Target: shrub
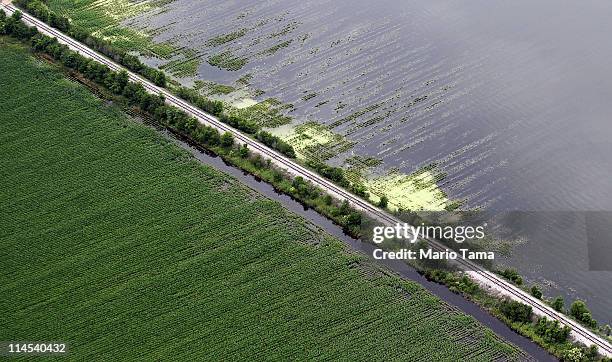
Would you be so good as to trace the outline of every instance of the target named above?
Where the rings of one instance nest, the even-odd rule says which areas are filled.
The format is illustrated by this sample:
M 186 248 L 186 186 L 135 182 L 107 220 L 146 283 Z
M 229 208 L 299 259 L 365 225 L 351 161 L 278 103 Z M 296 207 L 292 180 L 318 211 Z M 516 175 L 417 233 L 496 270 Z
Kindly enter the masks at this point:
M 221 135 L 220 142 L 221 146 L 228 148 L 232 146 L 234 143 L 234 139 L 233 135 L 229 132 L 226 132 Z
M 538 299 L 542 299 L 543 294 L 539 287 L 537 285 L 533 285 L 531 288 L 531 293 L 534 297 Z
M 257 139 L 269 147 L 276 150 L 280 152 L 286 156 L 291 158 L 295 158 L 296 156 L 295 152 L 292 146 L 286 142 L 268 132 L 264 131 L 259 131 L 256 135 L 256 139 Z
M 523 281 L 522 277 L 520 276 L 516 270 L 511 268 L 507 268 L 500 273 L 503 277 L 513 282 L 517 285 L 522 285 Z
M 597 325 L 597 321 L 593 319 L 591 313 L 584 302 L 580 300 L 575 300 L 572 304 L 570 308 L 570 315 L 572 316 L 585 325 L 591 327 L 595 328 Z
M 499 306 L 501 313 L 514 322 L 519 322 L 526 323 L 531 321 L 532 307 L 513 300 L 503 300 Z
M 242 158 L 247 158 L 249 154 L 248 146 L 245 144 L 243 144 L 239 149 L 239 156 Z
M 553 321 L 549 321 L 546 317 L 541 317 L 538 321 L 535 326 L 535 333 L 543 337 L 547 341 L 553 343 L 562 343 L 566 341 L 571 331 L 571 329 L 567 326 L 561 327 L 557 320 Z
M 553 309 L 554 309 L 557 311 L 562 312 L 564 307 L 564 301 L 563 297 L 559 296 L 558 296 L 553 300 L 552 305 Z
M 563 360 L 571 362 L 578 362 L 582 361 L 583 357 L 582 351 L 580 348 L 576 347 L 566 351 L 563 355 Z

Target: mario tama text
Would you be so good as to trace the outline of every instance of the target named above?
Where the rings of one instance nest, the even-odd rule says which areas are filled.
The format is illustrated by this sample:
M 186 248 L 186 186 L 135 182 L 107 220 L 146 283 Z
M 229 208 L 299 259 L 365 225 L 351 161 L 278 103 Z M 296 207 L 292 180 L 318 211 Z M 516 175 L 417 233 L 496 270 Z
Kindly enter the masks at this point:
M 372 228 L 372 243 L 381 244 L 386 241 L 392 241 L 396 246 L 398 242 L 409 247 L 391 251 L 386 251 L 382 249 L 375 249 L 372 256 L 376 259 L 424 260 L 454 260 L 458 259 L 479 260 L 494 260 L 495 256 L 493 251 L 473 251 L 466 247 L 461 247 L 449 249 L 423 247 L 427 240 L 434 240 L 446 242 L 452 242 L 462 246 L 464 242 L 482 240 L 485 236 L 485 230 L 486 224 L 475 226 L 454 225 L 440 226 L 427 225 L 423 224 L 416 226 L 405 223 L 398 223 L 393 226 L 376 226 Z M 413 244 L 418 242 L 420 246 L 415 248 Z
M 415 250 L 411 249 L 402 249 L 395 251 L 386 251 L 378 248 L 373 251 L 373 257 L 378 260 L 382 259 L 397 260 L 455 260 L 459 258 L 470 260 L 494 260 L 495 258 L 494 252 L 488 251 L 472 251 L 468 249 L 459 249 L 458 251 L 446 249 L 442 250 L 434 250 L 430 248 L 420 249 Z

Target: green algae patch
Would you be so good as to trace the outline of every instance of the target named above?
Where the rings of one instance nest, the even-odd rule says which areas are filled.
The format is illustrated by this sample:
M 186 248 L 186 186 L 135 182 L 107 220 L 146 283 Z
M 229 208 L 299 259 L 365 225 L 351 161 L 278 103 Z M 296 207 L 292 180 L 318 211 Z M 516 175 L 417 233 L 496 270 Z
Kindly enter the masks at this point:
M 327 126 L 313 122 L 308 122 L 292 128 L 287 128 L 272 130 L 274 134 L 284 139 L 293 146 L 299 159 L 325 161 L 340 154 L 349 150 L 353 147 L 354 143 L 348 140 L 344 137 L 331 131 Z
M 231 93 L 236 91 L 236 88 L 231 86 L 210 81 L 195 80 L 195 89 L 201 92 L 206 96 L 219 95 L 227 95 Z
M 373 202 L 377 202 L 383 194 L 389 199 L 389 207 L 392 211 L 400 209 L 418 211 L 422 210 L 429 211 L 444 211 L 449 205 L 453 204 L 448 198 L 445 192 L 440 189 L 437 183 L 441 177 L 432 170 L 428 169 L 423 169 L 409 175 L 403 174 L 394 169 L 385 175 L 364 180 L 365 185 L 370 193 L 370 197 Z
M 252 105 L 253 100 L 246 97 L 242 97 L 236 103 L 238 107 L 234 106 L 229 112 L 230 114 L 235 115 L 247 120 L 254 122 L 262 127 L 271 128 L 277 127 L 288 124 L 292 121 L 292 118 L 285 113 L 293 109 L 293 105 L 289 104 L 284 104 L 274 98 L 270 98 Z

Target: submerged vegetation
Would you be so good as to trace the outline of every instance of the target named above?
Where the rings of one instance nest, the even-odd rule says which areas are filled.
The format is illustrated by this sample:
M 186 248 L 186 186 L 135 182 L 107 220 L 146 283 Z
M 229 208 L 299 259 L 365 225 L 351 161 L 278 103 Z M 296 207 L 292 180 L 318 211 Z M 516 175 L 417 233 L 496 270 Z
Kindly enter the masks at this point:
M 284 111 L 293 109 L 291 105 L 284 105 L 274 99 L 270 98 L 250 106 L 241 109 L 233 108 L 228 109 L 228 112 L 234 115 L 250 121 L 257 124 L 261 127 L 269 128 L 273 128 L 287 124 L 291 122 L 291 117 L 284 114 Z
M 244 36 L 249 29 L 242 29 L 226 34 L 222 34 L 212 38 L 203 43 L 207 46 L 214 47 L 228 43 L 233 41 Z
M 194 89 L 202 93 L 206 96 L 223 95 L 227 95 L 237 90 L 231 86 L 217 83 L 208 81 L 195 81 Z
M 226 50 L 222 52 L 211 56 L 207 59 L 208 64 L 212 66 L 231 71 L 235 71 L 239 70 L 247 63 L 247 59 L 236 56 L 229 50 Z
M 181 47 L 169 55 L 160 67 L 176 77 L 190 77 L 196 75 L 202 57 L 206 58 L 210 65 L 232 71 L 241 70 L 248 62 L 250 57 L 271 56 L 279 50 L 290 45 L 300 24 L 294 21 L 286 21 L 282 18 L 254 23 L 244 22 L 245 13 L 238 21 L 241 25 L 237 29 L 212 36 L 203 45 L 211 50 L 212 54 L 206 49 L 194 50 L 188 47 Z M 377 204 L 382 196 L 389 200 L 388 206 L 390 210 L 405 209 L 456 209 L 461 203 L 448 200 L 436 184 L 437 180 L 428 174 L 417 177 L 413 175 L 387 175 L 371 177 L 365 173 L 348 172 L 347 176 L 359 196 L 370 195 L 373 203 Z M 304 162 L 325 162 L 352 149 L 356 142 L 331 130 L 345 123 L 355 124 L 360 117 L 380 117 L 382 113 L 374 115 L 384 104 L 377 103 L 343 117 L 326 126 L 313 122 L 298 125 L 286 139 L 282 131 L 268 129 L 270 133 L 281 137 L 293 147 L 295 156 Z M 125 44 L 104 36 L 118 29 L 130 29 L 119 24 L 122 20 L 147 12 L 151 14 L 166 2 L 148 1 L 133 4 L 120 0 L 105 2 L 88 0 L 74 4 L 61 0 L 50 0 L 48 4 L 50 8 L 70 17 L 70 22 L 106 39 L 121 50 Z M 235 92 L 236 88 L 218 83 L 199 81 L 200 85 L 206 83 L 213 83 L 212 86 L 201 87 L 196 84 L 196 88 L 208 96 L 224 101 L 226 114 L 245 120 L 237 123 L 235 117 L 232 124 L 256 123 L 258 127 L 271 128 L 287 125 L 294 119 L 287 114 L 294 110 L 293 104 L 282 104 L 271 97 L 259 102 L 249 98 L 261 95 L 257 91 Z M 269 35 L 258 39 L 266 44 L 257 51 L 250 51 L 241 44 L 252 38 L 251 32 L 265 26 Z M 246 86 L 254 74 L 250 73 L 237 80 L 236 85 Z M 150 44 L 146 46 L 133 44 L 132 49 L 147 55 L 146 48 L 153 48 Z M 303 96 L 302 101 L 307 101 L 318 93 L 312 92 Z M 317 108 L 329 103 L 324 98 L 313 107 Z M 253 135 L 258 131 L 253 132 L 249 125 L 245 130 Z M 41 0 L 20 0 L 38 4 Z M 432 187 L 419 187 L 424 182 Z M 146 35 L 147 43 L 152 43 Z M 183 89 L 179 94 L 186 94 Z M 225 103 L 226 99 L 234 100 Z
M 288 47 L 292 42 L 292 38 L 291 40 L 285 41 L 275 45 L 265 50 L 260 54 L 264 55 L 273 55 L 279 50 Z
M 199 65 L 200 65 L 199 56 L 195 51 L 189 50 L 183 50 L 179 56 L 165 64 L 161 65 L 160 69 L 167 71 L 171 74 L 179 78 L 183 77 L 187 77 L 194 76 L 197 72 Z

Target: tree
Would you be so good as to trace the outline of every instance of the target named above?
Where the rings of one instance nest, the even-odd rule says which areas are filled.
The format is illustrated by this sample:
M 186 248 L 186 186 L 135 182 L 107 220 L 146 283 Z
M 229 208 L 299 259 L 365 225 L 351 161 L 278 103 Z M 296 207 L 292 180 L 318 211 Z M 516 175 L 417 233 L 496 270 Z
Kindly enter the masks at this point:
M 598 347 L 595 345 L 591 345 L 591 346 L 587 348 L 583 351 L 584 357 L 585 358 L 589 361 L 596 361 L 598 356 Z
M 580 300 L 575 300 L 571 305 L 570 310 L 570 314 L 578 319 L 585 311 L 589 311 L 588 310 L 585 303 L 584 302 Z
M 597 327 L 597 322 L 593 319 L 590 311 L 587 307 L 584 301 L 580 300 L 575 300 L 572 304 L 570 308 L 570 315 L 577 319 L 577 320 L 590 327 Z
M 384 209 L 385 208 L 388 206 L 388 198 L 386 196 L 382 196 L 379 201 L 378 206 Z
M 352 211 L 354 212 L 350 212 L 346 219 L 347 221 L 348 226 L 357 226 L 361 225 L 361 220 L 362 218 L 361 213 L 360 213 L 356 211 Z
M 231 147 L 234 143 L 234 139 L 233 135 L 229 132 L 226 132 L 221 135 L 221 137 L 220 142 L 223 147 L 227 148 Z
M 345 200 L 341 203 L 340 210 L 339 208 L 340 213 L 344 215 L 347 214 L 350 210 L 349 205 L 347 200 Z
M 248 146 L 245 144 L 243 144 L 239 149 L 239 156 L 242 158 L 247 158 L 249 154 Z
M 115 94 L 122 94 L 123 90 L 128 83 L 129 79 L 128 73 L 124 70 L 121 70 L 120 72 L 116 74 L 110 87 L 108 88 Z
M 295 152 L 292 146 L 278 137 L 271 134 L 271 133 L 264 131 L 260 131 L 254 136 L 259 140 L 266 145 L 274 149 L 291 158 L 295 158 L 296 156 Z M 244 122 L 242 121 L 237 121 L 237 118 L 229 118 L 234 120 L 231 122 Z
M 369 198 L 369 194 L 367 190 L 366 186 L 361 183 L 357 182 L 354 182 L 351 186 L 351 191 L 355 194 L 361 197 L 365 198 Z
M 5 10 L 0 9 L 0 34 L 6 34 L 6 28 L 5 30 L 6 22 L 6 13 L 3 11 Z
M 324 177 L 333 181 L 339 185 L 343 187 L 348 187 L 351 183 L 346 179 L 343 168 L 330 166 L 322 162 L 314 160 L 307 161 L 307 165 L 313 169 L 318 173 Z M 361 192 L 365 193 L 365 186 L 362 191 L 356 183 L 352 189 L 357 195 Z
M 48 22 L 49 20 L 50 14 L 49 10 L 46 5 L 41 2 L 42 1 L 36 0 L 38 1 L 32 1 L 27 4 L 25 6 L 28 11 L 36 17 L 44 22 Z
M 192 136 L 195 140 L 203 144 L 216 145 L 220 143 L 220 137 L 219 132 L 215 129 L 211 127 L 198 124 L 194 132 L 193 130 Z
M 501 275 L 507 279 L 513 282 L 517 285 L 522 285 L 523 281 L 522 277 L 520 276 L 516 270 L 511 268 L 507 268 L 501 272 Z
M 558 296 L 553 300 L 552 305 L 553 309 L 554 309 L 557 311 L 562 312 L 564 308 L 564 300 L 562 296 Z
M 21 21 L 22 14 L 18 9 L 5 21 L 4 32 L 12 35 L 17 38 L 22 40 L 29 39 L 36 35 L 38 32 L 35 28 L 31 28 L 26 25 Z
M 539 335 L 543 337 L 547 341 L 553 343 L 562 343 L 566 341 L 571 331 L 571 329 L 567 326 L 561 327 L 559 322 L 556 320 L 550 321 L 545 317 L 541 317 L 535 326 L 535 332 Z
M 575 362 L 579 362 L 582 360 L 583 356 L 581 349 L 577 347 L 571 348 L 573 349 L 568 350 L 564 353 L 563 358 L 566 361 Z
M 71 28 L 69 20 L 66 17 L 58 15 L 53 12 L 52 11 L 49 15 L 49 23 L 51 26 L 56 28 L 63 32 L 69 32 L 70 28 Z
M 531 288 L 531 293 L 534 297 L 538 299 L 542 299 L 543 294 L 539 287 L 537 285 L 533 285 Z
M 11 19 L 12 19 L 16 21 L 21 21 L 22 16 L 22 12 L 19 10 L 17 10 L 12 14 Z
M 502 313 L 512 321 L 526 323 L 531 321 L 532 307 L 513 300 L 505 300 L 500 303 L 499 309 Z
M 0 35 L 6 34 L 7 33 L 6 26 L 6 16 L 5 12 L 1 9 L 0 10 Z
M 150 80 L 154 82 L 154 84 L 161 87 L 165 87 L 166 85 L 166 78 L 165 74 L 161 71 L 156 70 L 152 69 L 152 74 L 149 78 Z

